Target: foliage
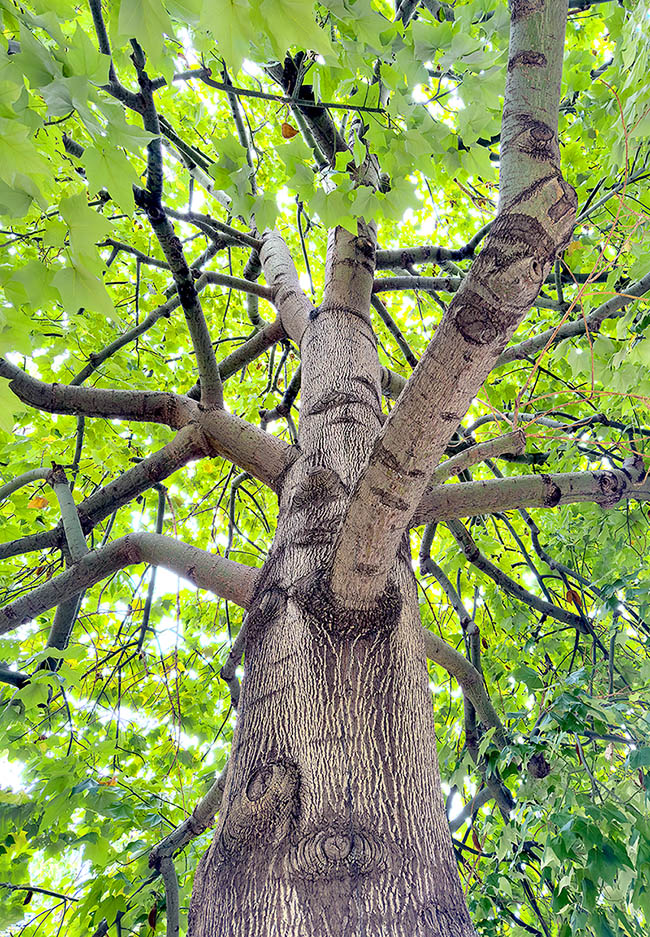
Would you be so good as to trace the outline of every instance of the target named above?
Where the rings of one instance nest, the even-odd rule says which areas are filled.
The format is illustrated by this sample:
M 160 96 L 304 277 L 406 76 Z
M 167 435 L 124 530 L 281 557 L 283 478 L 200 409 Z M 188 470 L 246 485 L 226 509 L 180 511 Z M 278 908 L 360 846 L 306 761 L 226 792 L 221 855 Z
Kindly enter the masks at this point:
M 495 215 L 498 140 L 507 58 L 509 11 L 496 0 L 424 4 L 406 27 L 381 0 L 327 0 L 308 13 L 301 0 L 114 0 L 105 9 L 116 72 L 129 89 L 136 87 L 129 40 L 135 37 L 146 53 L 148 72 L 167 81 L 155 93 L 165 141 L 165 204 L 185 216 L 174 223 L 192 260 L 211 242 L 190 212 L 209 214 L 242 230 L 277 226 L 301 264 L 301 283 L 317 295 L 322 286 L 327 227 L 375 218 L 382 248 L 432 243 L 459 248 Z M 504 751 L 482 742 L 490 769 L 498 772 L 517 802 L 507 823 L 491 801 L 454 834 L 473 919 L 481 935 L 643 935 L 650 917 L 650 723 L 647 712 L 650 653 L 647 517 L 642 503 L 607 511 L 587 503 L 534 513 L 542 545 L 572 571 L 560 574 L 533 553 L 528 525 L 519 512 L 475 519 L 470 528 L 479 548 L 509 576 L 563 608 L 579 606 L 607 650 L 516 600 L 467 562 L 445 526 L 437 528 L 433 551 L 481 628 L 485 680 L 510 737 Z M 234 720 L 221 670 L 242 612 L 159 571 L 147 620 L 144 613 L 153 570 L 136 566 L 88 591 L 71 643 L 56 673 L 41 670 L 24 688 L 3 687 L 2 727 L 7 779 L 0 795 L 0 881 L 21 887 L 4 890 L 0 924 L 7 934 L 86 934 L 123 914 L 123 933 L 148 933 L 164 910 L 164 890 L 147 868 L 148 850 L 189 813 L 225 762 Z M 0 2 L 4 43 L 0 58 L 0 206 L 2 228 L 0 350 L 42 380 L 69 383 L 99 351 L 166 301 L 170 275 L 148 261 L 164 259 L 132 192 L 144 175 L 149 134 L 138 117 L 108 94 L 109 57 L 99 52 L 90 9 L 70 1 Z M 650 111 L 646 74 L 650 44 L 647 9 L 640 4 L 575 3 L 568 27 L 560 122 L 564 172 L 579 194 L 582 215 L 558 274 L 515 337 L 515 342 L 591 310 L 648 272 L 650 233 L 645 185 Z M 648 303 L 640 299 L 593 336 L 558 342 L 537 361 L 514 361 L 494 371 L 462 423 L 467 427 L 486 416 L 475 438 L 488 439 L 514 410 L 539 464 L 498 463 L 504 475 L 619 467 L 636 444 L 647 450 L 650 348 Z M 224 461 L 203 459 L 167 478 L 163 518 L 154 488 L 93 530 L 88 546 L 163 522 L 164 533 L 259 567 L 272 538 L 275 503 L 271 492 Z M 75 464 L 74 498 L 78 502 L 172 438 L 167 426 L 53 415 L 22 408 L 1 380 L 2 468 L 6 480 L 38 465 Z M 390 182 L 380 192 L 356 185 L 348 151 L 327 166 L 282 100 L 228 95 L 197 78 L 171 81 L 191 68 L 254 93 L 283 94 L 263 66 L 306 47 L 307 82 L 344 125 L 360 114 L 367 129 L 352 151 L 356 167 L 372 151 Z M 196 379 L 185 323 L 178 311 L 158 322 L 88 375 L 88 385 L 188 391 Z M 464 746 L 462 695 L 445 671 L 431 667 L 441 771 L 452 815 L 482 784 Z M 300 360 L 286 340 L 226 383 L 228 410 L 252 422 L 279 404 Z M 222 358 L 259 326 L 242 292 L 211 284 L 202 295 L 211 332 Z M 36 482 L 0 504 L 4 541 L 54 527 L 59 509 L 49 490 Z M 391 292 L 389 310 L 417 357 L 425 349 L 449 292 Z M 8 601 L 57 573 L 65 563 L 59 551 L 19 555 L 3 566 L 0 583 Z M 41 660 L 52 612 L 0 639 L 0 658 L 15 670 L 32 672 Z M 437 582 L 421 577 L 423 622 L 463 650 L 463 631 Z M 188 845 L 178 863 L 182 908 L 188 904 L 193 872 L 210 831 Z M 405 377 L 411 372 L 391 332 L 377 319 L 382 364 Z M 242 278 L 249 253 L 234 242 L 219 252 L 209 268 Z M 291 442 L 294 424 L 279 418 L 268 429 Z M 474 479 L 494 477 L 489 463 L 472 469 Z M 446 267 L 445 274 L 467 271 L 470 260 Z M 30 884 L 68 897 L 38 894 Z

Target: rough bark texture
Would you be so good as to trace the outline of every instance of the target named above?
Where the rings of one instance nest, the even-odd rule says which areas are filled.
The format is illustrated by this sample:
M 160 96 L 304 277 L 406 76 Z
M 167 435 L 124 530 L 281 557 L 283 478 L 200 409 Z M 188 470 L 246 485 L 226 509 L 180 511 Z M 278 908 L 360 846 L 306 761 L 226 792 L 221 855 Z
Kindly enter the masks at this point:
M 576 194 L 561 176 L 557 130 L 557 121 L 567 0 L 520 1 L 512 6 L 509 66 L 502 123 L 499 210 L 483 249 L 453 299 L 432 340 L 376 440 L 367 466 L 358 479 L 338 541 L 332 575 L 332 588 L 346 603 L 369 608 L 383 588 L 405 529 L 450 438 L 519 323 L 534 302 L 559 250 L 568 244 L 575 222 Z
M 331 542 L 324 532 L 339 509 L 341 484 L 331 469 L 312 470 L 303 459 L 292 468 L 282 498 L 282 513 L 275 546 L 248 617 L 245 679 L 227 783 L 216 836 L 196 874 L 189 930 L 193 937 L 282 934 L 291 937 L 319 935 L 469 935 L 473 933 L 461 890 L 443 806 L 437 769 L 433 719 L 414 578 L 406 555 L 398 561 L 389 587 L 373 614 L 350 612 L 338 606 L 318 574 L 331 552 Z
M 323 303 L 311 315 L 302 337 L 303 384 L 300 431 L 301 456 L 286 470 L 280 497 L 280 514 L 273 548 L 257 584 L 246 627 L 246 667 L 237 725 L 217 834 L 196 875 L 189 923 L 192 937 L 281 934 L 285 937 L 320 935 L 472 935 L 444 812 L 437 767 L 433 718 L 415 581 L 406 549 L 394 563 L 390 581 L 373 611 L 359 613 L 338 603 L 329 590 L 326 577 L 348 495 L 380 429 L 380 370 L 370 317 L 375 241 L 373 228 L 361 225 L 357 238 L 340 228 L 331 233 Z
M 381 416 L 382 375 L 370 316 L 376 249 L 374 226 L 360 223 L 356 237 L 341 228 L 330 231 L 323 302 L 315 309 L 305 298 L 285 244 L 277 235 L 265 234 L 260 256 L 284 329 L 301 346 L 302 378 L 298 451 L 276 482 L 281 507 L 273 547 L 255 586 L 245 630 L 245 672 L 231 757 L 215 837 L 196 874 L 189 921 L 190 937 L 471 937 L 474 933 L 464 901 L 441 794 L 424 642 L 406 532 L 450 436 L 517 325 L 537 295 L 558 249 L 567 241 L 573 226 L 575 195 L 561 178 L 556 131 L 566 0 L 513 4 L 510 65 L 502 134 L 503 161 L 500 211 L 483 248 L 386 423 Z

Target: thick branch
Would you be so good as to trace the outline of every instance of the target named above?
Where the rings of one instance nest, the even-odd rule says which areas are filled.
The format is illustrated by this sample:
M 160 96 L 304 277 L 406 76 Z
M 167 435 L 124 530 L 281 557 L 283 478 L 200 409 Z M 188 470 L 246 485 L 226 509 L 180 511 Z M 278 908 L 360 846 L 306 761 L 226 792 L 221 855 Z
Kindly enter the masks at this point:
M 274 490 L 278 490 L 283 474 L 289 466 L 294 450 L 283 441 L 252 424 L 224 410 L 209 410 L 202 413 L 199 420 L 199 424 L 205 438 L 207 451 L 233 462 Z
M 255 568 L 244 566 L 168 537 L 150 533 L 134 533 L 118 539 L 105 548 L 88 553 L 70 569 L 0 610 L 0 634 L 4 634 L 97 583 L 113 573 L 130 565 L 145 563 L 165 568 L 198 586 L 246 608 L 250 602 L 258 573 Z
M 22 402 L 46 412 L 162 423 L 177 429 L 187 424 L 194 416 L 197 410 L 195 402 L 174 393 L 91 388 L 43 382 L 29 375 L 5 359 L 0 359 L 0 377 L 9 378 L 10 388 Z
M 264 235 L 260 253 L 260 257 L 266 280 L 272 293 L 272 299 L 286 334 L 300 347 L 301 338 L 315 308 L 302 289 L 294 263 L 286 243 L 276 231 L 270 231 Z
M 212 823 L 222 801 L 228 766 L 227 762 L 223 769 L 202 799 L 187 818 L 174 830 L 151 850 L 149 858 L 149 867 L 160 871 L 161 862 L 167 858 L 171 858 L 176 852 L 182 849 L 194 838 L 202 834 Z
M 513 332 L 536 299 L 558 251 L 568 243 L 575 222 L 576 193 L 560 176 L 557 122 L 567 0 L 548 0 L 539 4 L 514 3 L 512 8 L 509 63 L 501 135 L 501 168 L 499 213 L 491 228 L 485 246 L 459 288 L 414 373 L 389 416 L 353 492 L 336 549 L 331 583 L 334 593 L 356 607 L 369 607 L 383 590 L 404 533 L 446 445 Z
M 624 499 L 650 500 L 650 478 L 621 469 L 608 469 L 595 471 L 517 476 L 437 486 L 426 491 L 412 519 L 413 527 L 434 521 L 502 512 L 519 508 L 553 508 L 570 503 L 595 503 L 604 508 L 612 508 Z
M 373 286 L 373 294 L 382 292 L 408 290 L 439 290 L 449 292 L 456 292 L 459 288 L 462 281 L 461 277 L 436 277 L 414 276 L 409 275 L 398 277 L 384 277 L 375 279 Z

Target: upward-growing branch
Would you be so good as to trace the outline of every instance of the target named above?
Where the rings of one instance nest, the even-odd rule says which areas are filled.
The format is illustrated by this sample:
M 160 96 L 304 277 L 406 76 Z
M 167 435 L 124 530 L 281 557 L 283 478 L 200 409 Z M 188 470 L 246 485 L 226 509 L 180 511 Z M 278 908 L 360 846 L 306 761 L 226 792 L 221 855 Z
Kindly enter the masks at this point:
M 557 125 L 567 0 L 512 0 L 510 46 L 501 138 L 501 168 L 499 210 L 483 249 L 451 303 L 428 348 L 386 422 L 352 494 L 336 550 L 332 574 L 332 590 L 349 604 L 368 608 L 384 588 L 402 538 L 436 463 L 474 396 L 516 328 L 536 298 L 558 251 L 567 244 L 575 224 L 576 194 L 561 177 Z

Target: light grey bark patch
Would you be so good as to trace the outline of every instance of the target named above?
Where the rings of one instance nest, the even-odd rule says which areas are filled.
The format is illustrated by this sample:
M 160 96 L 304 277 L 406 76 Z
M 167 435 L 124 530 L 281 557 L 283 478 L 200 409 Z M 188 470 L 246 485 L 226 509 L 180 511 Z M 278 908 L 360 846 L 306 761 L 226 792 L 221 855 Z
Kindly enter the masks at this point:
M 511 58 L 508 63 L 508 72 L 519 66 L 524 65 L 536 67 L 547 67 L 547 58 L 542 52 L 534 50 L 526 50 L 518 53 Z

